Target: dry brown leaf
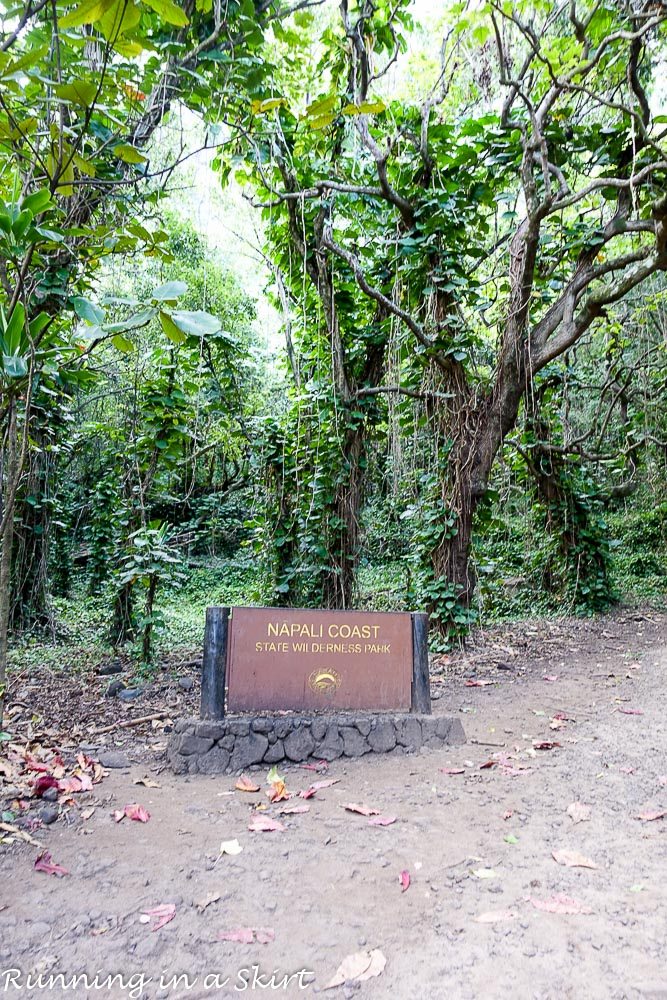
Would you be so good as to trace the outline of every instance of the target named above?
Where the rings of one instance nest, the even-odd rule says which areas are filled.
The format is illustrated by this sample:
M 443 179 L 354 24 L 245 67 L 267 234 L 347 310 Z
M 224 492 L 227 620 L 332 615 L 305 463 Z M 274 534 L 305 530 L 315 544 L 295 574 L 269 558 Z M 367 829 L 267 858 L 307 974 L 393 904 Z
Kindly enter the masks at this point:
M 201 913 L 205 911 L 207 907 L 215 903 L 220 900 L 221 894 L 217 892 L 212 892 L 207 895 L 204 899 L 196 903 L 197 910 Z
M 363 804 L 349 803 L 342 806 L 345 810 L 366 816 L 379 815 L 379 810 L 367 806 Z
M 530 902 L 535 908 L 544 912 L 567 915 L 584 914 L 590 914 L 594 912 L 591 908 L 583 904 L 579 901 L 575 899 L 562 894 L 558 894 L 543 900 L 530 897 Z
M 310 806 L 306 804 L 297 805 L 289 806 L 284 807 L 279 810 L 279 815 L 289 815 L 305 813 L 310 811 Z
M 568 806 L 567 811 L 568 816 L 572 819 L 573 823 L 577 824 L 581 822 L 589 821 L 591 816 L 591 807 L 579 801 L 575 801 Z
M 325 985 L 323 989 L 331 989 L 351 981 L 362 981 L 362 977 L 369 978 L 373 975 L 379 975 L 384 967 L 384 962 L 377 972 L 371 972 L 372 967 L 374 962 L 380 964 L 378 960 L 374 958 L 375 952 L 361 951 L 349 955 L 342 961 L 330 982 Z M 384 959 L 381 951 L 379 955 Z M 365 975 L 369 972 L 370 976 Z
M 252 819 L 248 826 L 249 832 L 281 832 L 286 830 L 285 826 L 278 821 L 268 816 L 257 814 Z
M 260 786 L 255 783 L 247 775 L 241 775 L 237 780 L 234 786 L 236 790 L 254 793 L 260 791 Z
M 570 850 L 552 851 L 552 857 L 558 864 L 569 867 L 580 867 L 592 869 L 597 869 L 598 867 L 594 862 L 586 857 L 578 851 Z
M 161 785 L 152 779 L 148 777 L 142 777 L 144 778 L 135 779 L 133 783 L 138 785 L 142 785 L 149 788 L 161 788 Z
M 386 957 L 379 949 L 375 949 L 370 952 L 371 958 L 370 964 L 366 970 L 356 978 L 358 982 L 362 982 L 378 976 L 382 973 L 386 965 Z

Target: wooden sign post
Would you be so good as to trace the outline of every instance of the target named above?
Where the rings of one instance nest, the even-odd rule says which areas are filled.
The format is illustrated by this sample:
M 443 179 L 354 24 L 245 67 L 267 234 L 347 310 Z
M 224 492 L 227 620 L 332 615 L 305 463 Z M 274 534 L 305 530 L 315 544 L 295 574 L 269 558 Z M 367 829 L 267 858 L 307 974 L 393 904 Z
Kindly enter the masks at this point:
M 317 611 L 294 609 L 208 607 L 206 618 L 201 695 L 201 719 L 223 719 L 226 707 L 229 712 L 255 712 L 279 710 L 329 712 L 349 710 L 431 712 L 428 654 L 428 614 L 419 613 L 382 613 Z

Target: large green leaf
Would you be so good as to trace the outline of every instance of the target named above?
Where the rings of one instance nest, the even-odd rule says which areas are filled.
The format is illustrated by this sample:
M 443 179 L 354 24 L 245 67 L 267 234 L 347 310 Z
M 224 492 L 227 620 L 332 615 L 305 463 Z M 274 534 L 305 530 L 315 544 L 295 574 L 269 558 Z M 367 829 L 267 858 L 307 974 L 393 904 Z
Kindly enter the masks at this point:
M 190 22 L 183 10 L 170 0 L 143 0 L 144 3 L 157 13 L 162 20 L 179 27 L 184 27 Z
M 174 300 L 186 293 L 188 287 L 186 283 L 178 280 L 174 280 L 166 283 L 153 290 L 150 297 L 155 301 L 165 301 Z
M 55 89 L 56 96 L 62 100 L 72 104 L 88 107 L 92 106 L 95 102 L 98 92 L 98 84 L 88 80 L 78 80 L 59 85 Z
M 113 151 L 116 156 L 125 162 L 132 164 L 138 164 L 145 163 L 148 159 L 135 147 L 129 144 L 122 144 L 122 143 L 113 147 Z
M 104 311 L 99 307 L 86 298 L 79 296 L 73 296 L 70 300 L 77 315 L 87 323 L 92 326 L 102 324 L 105 317 Z
M 59 23 L 61 28 L 73 27 L 86 24 L 92 24 L 98 21 L 118 0 L 84 0 L 76 9 L 60 19 Z
M 159 318 L 163 331 L 169 340 L 177 345 L 187 341 L 187 334 L 177 327 L 168 313 L 164 311 L 160 311 Z
M 11 378 L 22 378 L 27 374 L 28 368 L 27 357 L 16 355 L 3 355 L 3 368 L 6 375 Z
M 201 337 L 214 334 L 220 331 L 221 327 L 220 321 L 215 317 L 203 311 L 191 311 L 175 310 L 170 313 L 171 319 L 178 328 L 185 333 Z

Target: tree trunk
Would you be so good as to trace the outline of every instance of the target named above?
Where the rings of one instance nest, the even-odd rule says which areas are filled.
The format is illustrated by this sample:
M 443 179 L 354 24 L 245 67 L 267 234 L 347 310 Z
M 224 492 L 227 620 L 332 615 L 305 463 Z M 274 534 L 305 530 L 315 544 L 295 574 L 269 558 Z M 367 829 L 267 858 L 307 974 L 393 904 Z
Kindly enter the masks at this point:
M 333 522 L 327 542 L 329 565 L 323 579 L 322 606 L 328 609 L 348 609 L 353 604 L 359 548 L 359 523 L 363 492 L 361 460 L 365 450 L 365 424 L 348 431 L 344 452 L 344 464 L 329 520 Z
M 2 509 L 0 513 L 0 520 L 4 521 L 4 531 L 0 542 L 2 547 L 0 555 L 0 729 L 2 731 L 7 679 L 8 634 L 11 598 L 11 577 L 14 525 L 14 500 L 17 480 L 20 473 L 18 454 L 18 441 L 15 399 L 10 399 L 7 426 L 6 473 L 4 485 L 4 495 Z
M 153 656 L 153 635 L 154 631 L 152 618 L 155 598 L 158 582 L 158 576 L 154 574 L 150 576 L 145 605 L 145 615 L 146 621 L 144 627 L 142 641 L 142 659 L 143 663 L 148 664 L 152 662 Z

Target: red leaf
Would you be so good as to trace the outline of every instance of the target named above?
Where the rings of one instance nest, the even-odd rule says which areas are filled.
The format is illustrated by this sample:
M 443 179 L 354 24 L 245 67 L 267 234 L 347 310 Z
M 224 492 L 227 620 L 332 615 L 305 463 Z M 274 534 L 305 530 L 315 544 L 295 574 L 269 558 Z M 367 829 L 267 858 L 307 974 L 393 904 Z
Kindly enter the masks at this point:
M 34 756 L 27 752 L 24 759 L 24 765 L 26 770 L 33 771 L 40 773 L 49 773 L 52 769 L 50 765 L 44 763 L 37 760 Z
M 124 813 L 129 819 L 145 823 L 149 821 L 150 817 L 150 813 L 142 806 L 136 803 L 125 805 Z
M 494 767 L 498 765 L 499 761 L 491 759 L 480 765 L 480 769 L 489 769 Z
M 154 917 L 155 921 L 150 930 L 154 932 L 160 929 L 175 918 L 176 908 L 175 904 L 161 904 L 153 908 L 142 911 L 143 915 L 147 917 Z
M 79 778 L 75 776 L 61 779 L 58 785 L 61 791 L 69 793 L 78 792 L 82 791 L 82 784 Z M 91 787 L 92 789 L 92 782 Z
M 370 818 L 367 825 L 380 826 L 384 827 L 391 825 L 396 822 L 397 817 L 393 816 L 385 816 L 377 815 Z
M 254 940 L 254 932 L 252 928 L 240 928 L 230 931 L 222 931 L 218 933 L 218 940 L 236 942 L 246 944 L 252 944 Z
M 636 715 L 640 716 L 644 714 L 643 710 L 620 707 L 619 710 L 622 714 L 631 715 Z
M 551 750 L 555 748 L 562 747 L 560 743 L 553 741 L 534 741 L 533 744 L 533 748 L 537 750 Z
M 439 771 L 444 774 L 451 775 L 456 775 L 465 773 L 465 768 L 454 768 L 446 767 L 444 768 L 440 768 Z
M 258 814 L 253 817 L 248 827 L 249 831 L 254 832 L 280 832 L 286 829 L 284 825 L 278 821 L 268 816 Z
M 342 806 L 345 810 L 366 816 L 379 815 L 379 810 L 367 806 L 363 804 L 349 803 Z
M 45 774 L 41 774 L 34 782 L 32 786 L 32 794 L 37 797 L 41 797 L 45 791 L 52 787 L 59 788 L 59 782 L 51 775 Z
M 318 791 L 331 786 L 339 782 L 341 779 L 330 778 L 332 779 L 325 779 L 312 783 L 308 789 L 299 793 L 300 797 L 307 799 L 313 797 Z
M 318 772 L 322 772 L 327 770 L 329 766 L 329 761 L 321 760 L 314 764 L 301 764 L 300 767 L 305 769 Z
M 52 861 L 52 857 L 49 851 L 43 851 L 34 862 L 34 870 L 61 877 L 70 874 L 68 870 Z
M 402 892 L 406 892 L 411 883 L 411 879 L 410 874 L 407 870 L 402 870 L 399 876 L 399 880 L 401 885 Z
M 542 679 L 546 682 L 548 682 L 552 683 L 558 681 L 559 677 L 559 675 L 543 675 Z
M 544 912 L 568 915 L 581 914 L 590 914 L 594 911 L 575 899 L 562 894 L 558 894 L 543 900 L 530 897 L 530 901 L 535 908 Z
M 667 815 L 667 811 L 663 811 L 649 812 L 642 813 L 637 815 L 636 818 L 640 820 L 645 822 L 654 821 L 662 819 Z
M 492 685 L 494 682 L 490 680 L 485 680 L 469 679 L 465 681 L 465 687 L 483 687 Z
M 289 815 L 305 813 L 310 810 L 310 806 L 306 804 L 298 805 L 287 806 L 280 809 L 279 812 L 280 815 Z

